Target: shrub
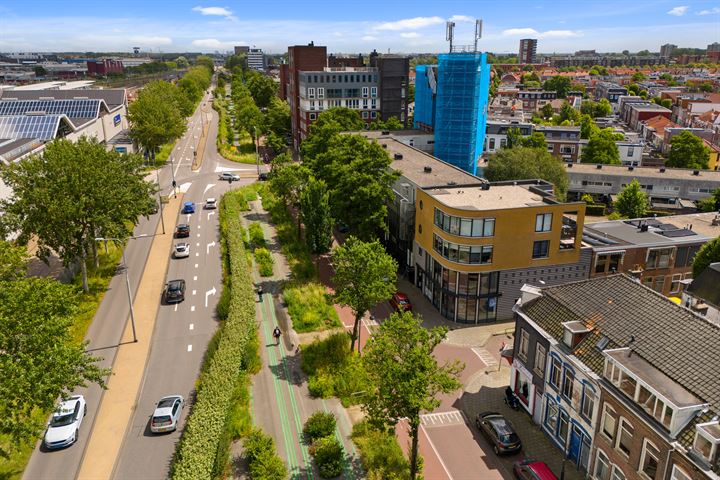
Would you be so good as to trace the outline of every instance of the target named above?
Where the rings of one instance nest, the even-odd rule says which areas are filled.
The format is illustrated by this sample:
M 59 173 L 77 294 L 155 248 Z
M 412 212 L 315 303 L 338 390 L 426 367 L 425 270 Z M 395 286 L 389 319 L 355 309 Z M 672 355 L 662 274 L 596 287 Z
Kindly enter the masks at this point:
M 264 237 L 264 233 L 261 226 L 259 222 L 254 222 L 249 225 L 248 229 L 250 240 L 251 245 L 254 250 L 261 248 L 268 248 Z
M 599 204 L 588 204 L 586 207 L 586 215 L 593 216 L 601 216 L 605 215 L 605 209 L 606 209 L 605 205 Z
M 338 315 L 330 298 L 323 286 L 315 283 L 312 283 L 285 289 L 284 294 L 284 298 L 287 305 L 288 311 L 293 323 L 294 330 L 300 333 L 321 330 L 329 328 L 341 326 Z
M 350 354 L 350 338 L 345 332 L 340 332 L 330 336 L 325 339 L 316 341 L 302 348 L 302 356 L 301 367 L 304 372 L 309 375 L 313 374 L 320 368 L 327 365 L 338 367 L 344 365 Z
M 308 440 L 314 441 L 320 438 L 329 436 L 334 434 L 336 426 L 336 418 L 332 413 L 328 412 L 318 411 L 309 417 L 303 428 L 303 433 Z
M 610 214 L 607 216 L 608 220 L 618 220 L 623 218 L 622 215 L 618 212 L 614 212 Z
M 251 478 L 255 480 L 283 480 L 287 477 L 288 473 L 284 463 L 277 453 L 273 439 L 259 430 L 255 428 L 246 439 L 244 443 L 244 451 L 250 471 Z
M 343 447 L 336 438 L 332 436 L 328 436 L 317 440 L 314 445 L 314 458 L 320 474 L 321 478 L 328 479 L 337 477 L 342 473 L 343 451 Z
M 232 439 L 238 439 L 249 435 L 253 430 L 251 413 L 250 408 L 250 392 L 249 387 L 250 383 L 248 373 L 243 373 L 234 390 L 231 399 L 231 406 L 227 420 L 227 431 Z
M 589 205 L 592 204 L 594 204 L 594 200 L 592 196 L 591 195 L 586 193 L 582 195 L 581 200 L 582 201 Z
M 352 433 L 352 439 L 359 451 L 360 457 L 369 480 L 399 480 L 409 477 L 409 464 L 394 434 L 387 431 L 382 431 L 371 427 L 366 421 L 354 425 Z
M 261 276 L 264 277 L 273 276 L 273 267 L 274 261 L 270 252 L 265 248 L 255 248 L 255 258 L 258 265 L 258 269 Z

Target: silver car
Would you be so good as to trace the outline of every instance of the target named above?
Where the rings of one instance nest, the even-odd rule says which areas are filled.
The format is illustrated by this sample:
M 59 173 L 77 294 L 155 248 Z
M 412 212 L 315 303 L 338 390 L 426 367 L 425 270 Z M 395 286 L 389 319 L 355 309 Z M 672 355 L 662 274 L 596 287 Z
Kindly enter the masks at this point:
M 173 254 L 174 258 L 185 258 L 189 257 L 190 253 L 190 247 L 189 243 L 179 243 L 174 245 Z
M 219 175 L 219 179 L 221 180 L 232 181 L 239 181 L 240 179 L 239 175 L 229 172 L 224 172 Z
M 184 398 L 180 395 L 172 395 L 164 397 L 158 402 L 151 419 L 150 428 L 151 432 L 156 433 L 161 433 L 175 431 L 177 428 L 179 420 L 184 404 Z
M 217 202 L 215 198 L 207 198 L 205 202 L 204 208 L 207 209 L 216 209 L 217 207 Z

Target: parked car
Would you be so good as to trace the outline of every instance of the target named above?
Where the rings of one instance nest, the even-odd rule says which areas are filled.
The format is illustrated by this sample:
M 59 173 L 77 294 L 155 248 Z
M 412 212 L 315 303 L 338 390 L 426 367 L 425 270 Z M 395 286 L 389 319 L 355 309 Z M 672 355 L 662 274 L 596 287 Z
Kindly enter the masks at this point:
M 206 209 L 216 209 L 217 207 L 217 203 L 215 198 L 207 198 L 204 207 Z
M 182 410 L 184 406 L 184 398 L 180 395 L 172 395 L 164 397 L 158 402 L 151 418 L 150 427 L 151 432 L 156 433 L 176 431 Z
M 174 245 L 173 255 L 176 259 L 189 257 L 190 253 L 190 247 L 189 243 L 179 243 Z
M 476 420 L 476 425 L 479 430 L 488 440 L 493 447 L 495 454 L 503 454 L 516 453 L 520 451 L 522 447 L 521 440 L 515 432 L 510 422 L 497 412 L 485 412 L 477 415 Z
M 557 480 L 557 478 L 549 467 L 543 462 L 526 459 L 521 461 L 515 462 L 513 466 L 513 471 L 516 477 L 521 480 Z
M 77 440 L 80 427 L 83 419 L 87 412 L 87 406 L 83 395 L 75 395 L 60 404 L 53 414 L 44 437 L 44 444 L 47 449 L 56 449 L 66 447 L 74 444 Z
M 240 179 L 239 175 L 229 172 L 222 172 L 219 176 L 220 181 L 221 180 L 230 181 L 239 181 Z
M 407 295 L 401 292 L 396 292 L 391 298 L 389 302 L 393 309 L 399 312 L 403 312 L 405 311 L 412 312 L 412 306 L 410 301 Z
M 178 224 L 175 231 L 175 236 L 176 238 L 180 238 L 189 237 L 190 235 L 190 229 L 189 225 L 185 224 Z
M 183 214 L 191 214 L 195 212 L 195 204 L 192 202 L 185 202 L 183 206 L 182 213 Z
M 173 303 L 182 302 L 184 299 L 186 285 L 184 279 L 175 279 L 177 280 L 172 280 L 166 284 L 164 296 L 166 303 Z
M 268 174 L 264 172 L 262 173 L 260 173 L 258 177 L 260 181 L 267 181 L 268 179 Z

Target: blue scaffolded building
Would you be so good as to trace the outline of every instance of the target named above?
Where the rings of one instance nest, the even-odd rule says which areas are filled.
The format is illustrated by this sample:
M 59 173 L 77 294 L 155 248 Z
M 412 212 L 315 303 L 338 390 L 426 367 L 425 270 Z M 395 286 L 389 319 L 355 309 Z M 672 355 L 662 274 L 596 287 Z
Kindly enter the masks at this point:
M 483 150 L 487 118 L 490 76 L 490 67 L 487 63 L 486 54 L 477 52 L 440 54 L 438 67 L 424 66 L 416 66 L 415 128 L 435 130 L 435 156 L 474 175 L 477 173 L 477 160 Z

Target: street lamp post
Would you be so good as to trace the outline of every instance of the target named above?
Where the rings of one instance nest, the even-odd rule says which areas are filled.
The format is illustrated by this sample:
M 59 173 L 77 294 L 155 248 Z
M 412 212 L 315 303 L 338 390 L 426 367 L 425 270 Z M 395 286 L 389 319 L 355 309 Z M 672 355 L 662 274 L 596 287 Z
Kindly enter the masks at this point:
M 160 184 L 159 169 L 156 171 L 158 187 L 158 192 L 157 190 L 158 195 L 159 209 L 161 223 L 162 229 L 162 234 L 166 234 L 165 229 L 163 211 L 163 205 L 162 198 L 160 194 Z
M 260 167 L 259 156 L 258 145 L 259 139 L 258 137 L 257 126 L 254 126 L 255 136 L 255 140 L 256 160 L 258 177 L 260 174 Z
M 123 246 L 122 254 L 123 264 L 125 268 L 125 274 L 127 294 L 129 303 L 131 322 L 133 337 L 133 342 L 137 342 L 136 330 L 132 294 L 129 279 L 128 266 L 125 254 L 125 249 Z M 95 241 L 109 241 L 122 242 L 122 239 L 110 237 L 96 237 Z M 127 238 L 127 240 L 147 237 L 150 235 L 144 234 L 136 236 L 131 236 Z
M 177 184 L 175 178 L 174 166 L 174 162 L 172 156 L 170 156 L 171 168 L 172 184 L 174 197 L 177 198 L 176 188 Z

